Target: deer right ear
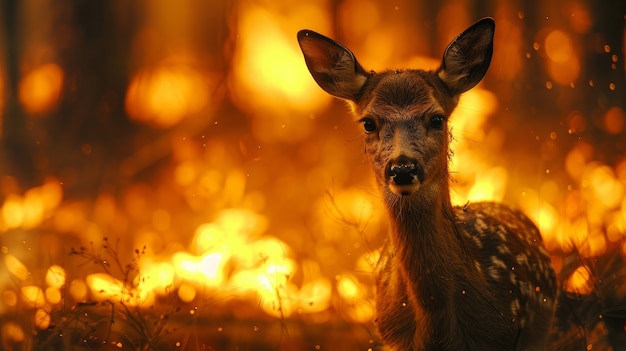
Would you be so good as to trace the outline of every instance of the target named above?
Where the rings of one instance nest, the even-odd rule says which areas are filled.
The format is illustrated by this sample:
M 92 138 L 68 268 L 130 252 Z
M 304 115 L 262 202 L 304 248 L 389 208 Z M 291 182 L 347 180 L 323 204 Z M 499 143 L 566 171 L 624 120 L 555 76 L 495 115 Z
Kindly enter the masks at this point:
M 357 61 L 353 53 L 342 45 L 318 33 L 308 30 L 300 30 L 297 35 L 298 41 L 306 62 L 309 71 L 318 85 L 328 93 L 334 96 L 356 102 L 359 93 L 367 80 L 367 74 Z
M 484 18 L 467 29 L 448 45 L 445 51 L 441 66 L 437 72 L 439 77 L 454 95 L 460 94 L 470 89 L 480 82 L 486 73 L 491 61 L 493 50 L 493 40 L 495 28 L 494 20 L 490 18 Z

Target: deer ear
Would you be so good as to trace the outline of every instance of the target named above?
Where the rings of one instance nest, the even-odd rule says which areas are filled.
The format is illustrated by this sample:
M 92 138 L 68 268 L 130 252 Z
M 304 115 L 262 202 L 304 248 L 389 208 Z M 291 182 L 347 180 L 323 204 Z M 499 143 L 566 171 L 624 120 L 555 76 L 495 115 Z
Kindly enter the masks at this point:
M 491 18 L 484 18 L 467 29 L 449 44 L 444 53 L 441 66 L 437 72 L 438 76 L 454 95 L 460 94 L 472 88 L 481 81 L 487 71 L 491 61 L 493 50 L 493 40 L 495 28 L 495 21 Z
M 337 97 L 349 100 L 356 101 L 358 95 L 366 81 L 368 76 L 360 65 L 351 51 L 333 40 L 315 32 L 308 30 L 300 30 L 297 35 L 298 41 L 306 62 L 309 71 L 319 86 L 328 93 Z

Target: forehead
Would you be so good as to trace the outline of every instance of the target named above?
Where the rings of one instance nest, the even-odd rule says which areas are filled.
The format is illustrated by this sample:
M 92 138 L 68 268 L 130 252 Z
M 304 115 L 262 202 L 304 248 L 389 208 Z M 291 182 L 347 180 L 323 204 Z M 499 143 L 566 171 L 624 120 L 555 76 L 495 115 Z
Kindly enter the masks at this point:
M 393 71 L 381 73 L 380 80 L 376 81 L 366 102 L 364 107 L 364 112 L 391 113 L 396 113 L 400 112 L 412 115 L 421 114 L 430 110 L 439 110 L 443 113 L 445 102 L 438 97 L 428 72 L 413 70 L 407 71 L 393 72 Z

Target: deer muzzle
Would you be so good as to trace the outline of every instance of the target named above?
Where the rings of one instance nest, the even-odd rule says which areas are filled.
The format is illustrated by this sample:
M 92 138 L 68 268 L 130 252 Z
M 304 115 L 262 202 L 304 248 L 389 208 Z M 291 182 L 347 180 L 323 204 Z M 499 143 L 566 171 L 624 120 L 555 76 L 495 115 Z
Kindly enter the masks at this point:
M 423 168 L 417 160 L 405 156 L 401 156 L 396 159 L 389 162 L 386 168 L 385 174 L 390 190 L 398 195 L 407 196 L 415 192 L 424 180 L 425 176 Z

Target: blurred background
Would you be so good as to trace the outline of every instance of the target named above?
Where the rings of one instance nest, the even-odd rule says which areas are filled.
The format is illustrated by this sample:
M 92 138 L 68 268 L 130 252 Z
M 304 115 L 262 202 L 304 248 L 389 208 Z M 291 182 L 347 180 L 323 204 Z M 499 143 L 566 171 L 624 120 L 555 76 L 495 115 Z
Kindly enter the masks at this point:
M 324 94 L 309 75 L 296 40 L 297 31 L 306 27 L 331 37 L 348 46 L 366 69 L 437 68 L 447 43 L 484 15 L 496 18 L 495 52 L 490 70 L 480 86 L 463 95 L 453 118 L 453 203 L 494 199 L 519 207 L 539 226 L 569 301 L 554 338 L 561 349 L 624 350 L 626 329 L 626 86 L 626 4 L 623 0 L 487 1 L 454 0 L 440 1 L 313 0 L 300 2 L 282 0 L 136 1 L 2 0 L 0 12 L 0 348 L 8 350 L 122 349 L 241 350 L 379 350 L 375 334 L 372 272 L 387 228 L 364 152 L 361 130 L 353 121 L 345 104 Z

